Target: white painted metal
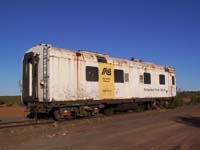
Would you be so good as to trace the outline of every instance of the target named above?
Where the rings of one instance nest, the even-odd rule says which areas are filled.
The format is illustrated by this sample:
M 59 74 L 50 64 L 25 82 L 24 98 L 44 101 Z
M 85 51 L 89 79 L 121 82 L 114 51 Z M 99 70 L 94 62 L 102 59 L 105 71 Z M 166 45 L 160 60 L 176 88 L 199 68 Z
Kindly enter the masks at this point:
M 29 96 L 32 96 L 32 84 L 33 86 L 32 81 L 32 68 L 33 70 L 32 63 L 30 62 L 28 63 L 29 71 Z
M 172 97 L 176 96 L 176 84 L 172 86 L 172 76 L 175 76 L 175 68 L 161 66 L 150 63 L 137 60 L 130 61 L 126 60 L 113 58 L 106 55 L 91 52 L 83 51 L 76 51 L 68 50 L 52 47 L 48 48 L 48 64 L 47 62 L 48 70 L 48 101 L 58 101 L 81 100 L 86 100 L 88 99 L 99 100 L 99 95 L 98 82 L 86 82 L 86 74 L 85 70 L 86 66 L 94 66 L 98 67 L 96 56 L 103 56 L 107 59 L 108 63 L 113 64 L 115 69 L 122 69 L 124 72 L 129 74 L 129 78 L 128 82 L 120 83 L 115 83 L 115 99 L 143 98 L 168 97 Z M 45 47 L 45 45 L 38 45 L 31 48 L 28 52 L 32 52 L 39 55 L 38 84 L 38 89 L 39 101 L 43 101 L 43 89 L 40 84 L 43 79 L 43 64 L 42 66 L 43 58 L 43 50 Z M 151 84 L 145 84 L 141 82 L 140 75 L 142 78 L 144 72 L 151 73 Z M 161 74 L 165 75 L 165 85 L 159 85 L 159 75 Z M 80 56 L 77 56 L 77 52 L 81 54 Z

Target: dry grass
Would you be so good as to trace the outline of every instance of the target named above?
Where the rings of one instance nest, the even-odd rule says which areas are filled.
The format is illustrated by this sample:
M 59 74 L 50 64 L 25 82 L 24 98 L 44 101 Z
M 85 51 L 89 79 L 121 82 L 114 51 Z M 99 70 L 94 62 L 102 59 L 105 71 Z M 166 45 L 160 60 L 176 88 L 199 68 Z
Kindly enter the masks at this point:
M 0 96 L 0 105 L 11 106 L 18 106 L 22 105 L 21 102 L 21 96 Z

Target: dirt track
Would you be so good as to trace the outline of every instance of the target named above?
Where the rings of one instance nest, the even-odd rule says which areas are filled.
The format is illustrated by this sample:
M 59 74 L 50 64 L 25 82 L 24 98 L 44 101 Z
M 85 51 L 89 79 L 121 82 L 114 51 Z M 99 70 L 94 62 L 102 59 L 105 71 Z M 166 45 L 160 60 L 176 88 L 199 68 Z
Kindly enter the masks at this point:
M 0 129 L 0 150 L 7 150 L 11 149 L 20 150 L 60 150 L 99 150 L 125 150 L 142 149 L 147 150 L 151 149 L 166 150 L 180 150 L 178 149 L 196 150 L 200 149 L 200 106 L 187 106 L 187 107 L 170 110 L 165 110 L 151 111 L 139 113 L 130 113 L 98 118 L 78 120 L 55 124 L 37 126 L 22 127 L 15 129 Z
M 21 106 L 17 107 L 0 107 L 0 120 L 5 121 L 7 121 L 19 119 L 24 119 L 24 117 L 25 117 L 27 113 L 24 111 L 26 110 L 25 107 L 20 107 Z

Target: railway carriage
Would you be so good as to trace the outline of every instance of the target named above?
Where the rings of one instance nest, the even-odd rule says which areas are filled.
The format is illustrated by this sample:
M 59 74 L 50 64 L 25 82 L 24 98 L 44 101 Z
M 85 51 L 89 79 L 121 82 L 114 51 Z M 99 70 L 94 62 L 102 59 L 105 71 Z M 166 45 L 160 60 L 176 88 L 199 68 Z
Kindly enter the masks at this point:
M 125 106 L 130 108 L 142 104 L 148 106 L 160 102 L 166 102 L 176 96 L 176 84 L 175 80 L 176 78 L 175 69 L 171 67 L 161 66 L 135 59 L 129 60 L 114 58 L 107 55 L 81 50 L 75 51 L 52 47 L 53 46 L 40 44 L 28 49 L 23 58 L 22 89 L 22 101 L 32 113 L 45 113 L 53 116 L 57 120 L 74 116 L 78 116 L 93 115 L 108 108 L 118 109 Z

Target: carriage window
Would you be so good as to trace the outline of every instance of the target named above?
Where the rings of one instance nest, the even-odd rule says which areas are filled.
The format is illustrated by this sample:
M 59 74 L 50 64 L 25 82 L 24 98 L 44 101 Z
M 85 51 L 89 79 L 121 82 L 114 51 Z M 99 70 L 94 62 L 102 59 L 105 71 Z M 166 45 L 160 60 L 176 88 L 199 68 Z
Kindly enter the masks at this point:
M 32 59 L 29 59 L 28 62 L 28 69 L 29 73 L 28 71 L 29 78 L 28 82 L 29 80 L 29 96 L 32 96 L 32 91 L 33 91 L 32 87 L 33 79 L 33 68 Z
M 103 63 L 107 63 L 107 62 L 106 58 L 99 56 L 95 56 L 97 57 L 97 61 Z
M 96 67 L 86 66 L 86 81 L 98 81 L 98 77 L 99 79 L 98 74 L 98 68 Z
M 144 84 L 151 84 L 151 74 L 149 73 L 144 73 Z
M 114 79 L 116 83 L 123 83 L 124 81 L 124 71 L 123 70 L 119 70 L 115 69 L 114 72 Z
M 160 73 L 159 78 L 160 85 L 165 85 L 165 75 L 161 75 Z
M 172 85 L 175 85 L 175 78 L 176 77 L 172 76 Z

